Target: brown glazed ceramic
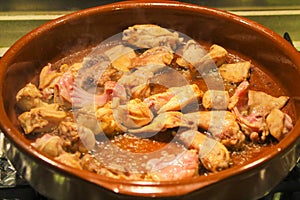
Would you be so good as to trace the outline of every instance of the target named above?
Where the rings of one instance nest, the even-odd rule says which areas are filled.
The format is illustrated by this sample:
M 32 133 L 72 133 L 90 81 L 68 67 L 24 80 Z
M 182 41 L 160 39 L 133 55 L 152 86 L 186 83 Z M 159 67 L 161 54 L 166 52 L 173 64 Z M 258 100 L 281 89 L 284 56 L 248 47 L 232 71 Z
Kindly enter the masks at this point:
M 160 2 L 156 1 L 147 2 L 143 1 L 132 2 L 128 1 L 79 11 L 50 22 L 30 32 L 14 44 L 3 57 L 0 62 L 0 113 L 1 130 L 5 133 L 8 145 L 6 150 L 7 155 L 19 173 L 40 193 L 52 199 L 127 199 L 151 199 L 155 197 L 165 199 L 244 199 L 257 199 L 265 195 L 283 179 L 295 165 L 299 156 L 299 145 L 300 125 L 299 121 L 300 107 L 300 57 L 297 51 L 281 37 L 270 30 L 252 21 L 223 11 L 171 1 Z M 167 182 L 149 182 L 114 180 L 85 171 L 77 170 L 58 163 L 34 149 L 21 134 L 15 115 L 15 93 L 28 82 L 47 62 L 54 62 L 69 55 L 95 45 L 106 38 L 118 33 L 129 26 L 140 23 L 152 23 L 181 32 L 193 38 L 215 43 L 249 58 L 279 83 L 282 88 L 290 98 L 294 108 L 296 121 L 294 129 L 275 147 L 263 153 L 254 161 L 207 176 L 203 176 L 190 180 Z

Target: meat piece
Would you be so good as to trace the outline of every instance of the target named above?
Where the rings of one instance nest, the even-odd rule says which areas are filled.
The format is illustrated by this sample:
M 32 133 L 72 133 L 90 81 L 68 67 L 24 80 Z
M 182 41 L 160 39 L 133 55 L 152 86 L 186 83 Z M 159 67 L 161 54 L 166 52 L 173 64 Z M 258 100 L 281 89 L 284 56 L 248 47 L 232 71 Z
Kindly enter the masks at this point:
M 127 104 L 123 105 L 114 105 L 113 114 L 114 112 L 114 117 L 118 122 L 119 125 L 123 127 L 123 126 L 127 127 L 123 130 L 125 130 L 128 128 L 139 128 L 151 122 L 153 118 L 153 115 L 147 104 L 143 102 L 139 99 L 131 99 Z
M 158 113 L 162 113 L 168 111 L 182 110 L 184 107 L 190 104 L 194 104 L 198 105 L 198 99 L 203 96 L 203 93 L 196 84 L 191 84 L 193 85 L 188 85 L 180 87 L 169 88 L 168 91 L 171 91 L 169 92 L 174 93 L 174 96 L 170 98 L 170 100 L 160 108 L 157 112 Z
M 43 136 L 37 139 L 36 140 L 36 141 L 32 143 L 33 146 L 44 153 L 51 157 L 56 157 L 65 152 L 63 149 L 63 141 L 59 136 L 47 134 L 44 134 Z
M 168 158 L 161 157 L 160 159 L 150 160 L 149 160 L 147 164 L 148 166 L 152 166 L 149 175 L 153 181 L 172 181 L 185 179 L 193 177 L 197 175 L 198 175 L 199 164 L 198 160 L 198 156 L 195 150 L 187 150 L 178 155 L 174 158 L 166 157 Z
M 63 121 L 59 124 L 58 129 L 58 134 L 64 141 L 64 148 L 68 150 L 68 152 L 74 152 L 78 151 L 84 153 L 88 152 L 87 151 L 87 150 L 91 150 L 94 148 L 96 141 L 94 134 L 91 130 L 83 126 L 71 121 Z
M 200 58 L 204 56 L 207 52 L 199 43 L 194 40 L 189 40 L 184 46 L 183 48 L 181 57 L 180 57 L 176 59 L 176 63 L 181 66 L 184 67 L 192 69 L 192 66 L 194 66 L 198 63 Z
M 223 144 L 197 131 L 193 130 L 189 130 L 181 133 L 179 133 L 178 137 L 188 148 L 195 149 L 198 151 L 200 161 L 206 169 L 212 172 L 215 172 L 228 168 L 230 165 L 231 160 L 229 152 Z
M 248 93 L 248 99 L 249 113 L 255 113 L 260 116 L 264 116 L 268 114 L 274 109 L 281 109 L 286 104 L 289 99 L 290 98 L 286 96 L 274 97 L 270 95 L 260 91 L 249 90 Z
M 72 88 L 69 92 L 71 97 L 72 106 L 76 108 L 81 107 L 83 107 L 89 105 L 96 105 L 101 107 L 102 106 L 108 102 L 114 97 L 117 97 L 123 100 L 127 98 L 125 88 L 121 85 L 113 81 L 107 81 L 104 86 L 104 92 L 101 94 L 90 93 L 78 87 L 76 87 Z
M 203 107 L 207 109 L 222 110 L 226 110 L 229 103 L 229 96 L 228 91 L 222 90 L 207 90 L 204 94 L 202 98 L 202 103 Z
M 73 154 L 65 152 L 65 153 L 60 154 L 58 157 L 55 157 L 55 160 L 68 166 L 78 169 L 82 169 L 81 165 L 80 164 L 80 154 L 77 153 Z
M 113 110 L 112 102 L 110 101 L 102 107 L 98 107 L 95 114 L 101 131 L 98 133 L 103 133 L 108 136 L 112 136 L 121 133 L 119 132 L 123 132 L 122 126 L 118 124 L 119 121 L 115 119 L 114 115 Z M 97 134 L 96 132 L 95 134 Z
M 244 81 L 239 84 L 234 93 L 230 98 L 229 101 L 228 109 L 230 110 L 234 108 L 234 107 L 238 107 L 244 110 L 245 109 L 246 109 L 248 101 L 248 93 L 249 83 L 248 81 Z
M 176 32 L 172 32 L 168 30 L 157 25 L 149 24 L 143 24 L 139 25 L 134 25 L 123 31 L 123 35 L 122 40 L 127 42 L 130 44 L 139 48 L 151 48 L 159 46 L 164 46 L 168 47 L 172 49 L 176 49 L 178 43 L 182 42 L 182 38 L 179 38 L 178 33 Z
M 90 106 L 85 106 L 77 110 L 74 110 L 73 114 L 74 118 L 74 121 L 78 124 L 86 127 L 90 129 L 95 135 L 100 133 L 102 130 L 97 119 L 96 114 L 97 107 L 92 105 L 88 105 Z
M 183 108 L 189 104 L 195 103 L 198 104 L 198 100 L 201 96 L 202 98 L 203 93 L 196 84 L 191 84 L 193 85 L 188 85 L 180 87 L 173 87 L 169 88 L 166 92 L 156 94 L 148 97 L 149 98 L 144 99 L 144 101 L 150 108 L 158 113 L 162 113 L 168 111 L 174 111 L 183 109 Z
M 155 76 L 155 73 L 166 67 L 162 65 L 145 65 L 147 66 L 143 66 L 136 69 L 138 70 L 125 74 L 119 79 L 118 84 L 122 85 L 126 90 L 128 95 L 130 96 L 134 94 L 136 95 L 134 96 L 144 95 L 142 94 L 138 94 L 137 91 L 145 91 L 140 89 L 142 88 L 140 87 L 145 88 L 149 87 L 149 82 L 151 78 Z
M 265 141 L 267 136 L 269 133 L 269 129 L 266 124 L 266 118 L 269 113 L 274 109 L 281 109 L 287 102 L 289 98 L 286 96 L 274 97 L 263 92 L 259 91 L 248 90 L 249 84 L 247 81 L 243 81 L 238 87 L 233 95 L 230 100 L 230 104 L 227 108 L 232 109 L 244 133 L 249 136 L 251 140 L 256 142 L 261 141 Z
M 134 59 L 135 58 L 137 57 L 133 49 L 129 47 L 127 47 L 123 45 L 117 45 L 107 50 L 103 53 L 110 59 L 111 63 L 112 66 L 119 71 L 126 72 L 130 70 L 134 65 L 132 64 Z
M 141 127 L 143 128 L 133 129 L 132 129 L 127 130 L 131 133 L 156 133 L 162 131 L 164 131 L 169 128 L 179 127 L 181 124 L 182 119 L 183 115 L 181 112 L 173 111 L 168 111 L 170 112 L 165 112 L 160 114 L 154 118 L 152 122 L 148 125 Z
M 41 132 L 50 131 L 54 128 L 58 126 L 58 125 L 67 115 L 64 111 L 60 111 L 58 105 L 56 104 L 50 104 L 46 106 L 38 107 L 34 108 L 29 111 L 25 112 L 22 113 L 18 118 L 25 133 L 26 134 L 33 133 L 31 132 L 37 133 Z
M 235 115 L 228 111 L 201 111 L 197 112 L 184 114 L 182 124 L 182 126 L 189 127 L 193 129 L 199 127 L 211 133 L 213 138 L 219 141 L 227 147 L 232 148 L 240 148 L 243 143 L 245 139 L 244 134 L 240 130 L 239 124 L 236 121 Z
M 77 76 L 75 81 L 78 86 L 83 89 L 87 91 L 90 89 L 93 89 L 97 87 L 99 81 L 103 82 L 111 80 L 110 76 L 112 76 L 112 74 L 116 73 L 116 69 L 110 67 L 111 63 L 109 57 L 104 54 L 103 49 L 99 49 L 96 47 L 88 56 L 83 59 L 83 64 L 82 68 L 78 71 L 78 76 Z
M 21 110 L 25 111 L 29 111 L 30 109 L 38 107 L 43 106 L 44 102 L 42 100 L 42 95 L 40 91 L 34 84 L 30 83 L 28 83 L 27 85 L 20 90 L 18 92 L 16 96 L 17 105 Z
M 290 116 L 284 113 L 280 110 L 278 109 L 273 109 L 267 117 L 266 120 L 267 125 L 269 129 L 271 135 L 279 141 L 284 138 L 287 133 L 293 128 L 292 120 L 291 120 Z
M 138 67 L 136 66 L 155 65 L 169 65 L 173 59 L 173 50 L 165 46 L 157 46 L 159 47 L 154 47 L 147 50 L 145 52 L 135 59 L 133 59 L 133 66 Z
M 251 63 L 248 61 L 244 61 L 246 62 L 241 62 L 230 64 L 224 64 L 219 67 L 219 72 L 220 74 L 226 81 L 234 83 L 239 83 L 246 80 L 249 77 L 250 73 Z

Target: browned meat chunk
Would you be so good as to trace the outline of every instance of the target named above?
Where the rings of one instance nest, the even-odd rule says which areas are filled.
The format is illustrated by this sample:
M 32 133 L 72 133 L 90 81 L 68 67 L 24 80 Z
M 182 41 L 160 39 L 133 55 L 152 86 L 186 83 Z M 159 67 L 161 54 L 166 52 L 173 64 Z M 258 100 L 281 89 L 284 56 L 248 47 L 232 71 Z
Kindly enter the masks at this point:
M 127 42 L 130 44 L 139 48 L 151 48 L 159 46 L 165 46 L 174 49 L 177 47 L 177 43 L 181 42 L 183 40 L 179 37 L 177 32 L 172 32 L 166 29 L 156 25 L 150 24 L 144 24 L 140 25 L 134 25 L 123 31 L 123 36 L 122 40 Z
M 250 75 L 250 71 L 251 63 L 247 61 L 243 62 L 241 62 L 230 64 L 224 64 L 219 67 L 219 72 L 220 74 L 226 81 L 234 83 L 239 83 L 246 80 L 249 76 Z
M 38 107 L 43 106 L 44 102 L 42 100 L 42 95 L 41 93 L 34 84 L 30 83 L 29 83 L 17 93 L 16 98 L 17 102 L 17 106 L 24 111 L 29 111 L 30 109 Z
M 154 47 L 150 49 L 149 49 L 135 59 L 133 59 L 133 66 L 138 67 L 138 66 L 155 65 L 169 65 L 173 59 L 173 51 L 169 48 L 165 46 L 157 46 L 159 47 Z
M 236 122 L 236 118 L 231 112 L 227 111 L 201 111 L 197 112 L 184 114 L 182 126 L 190 127 L 195 129 L 195 128 L 199 127 L 210 132 L 213 138 L 219 141 L 227 147 L 235 148 L 239 148 L 243 143 L 245 139 L 244 134 L 240 130 L 239 124 Z
M 86 150 L 91 150 L 94 148 L 96 141 L 94 134 L 91 130 L 83 126 L 70 121 L 62 121 L 58 127 L 58 134 L 64 141 L 64 148 L 66 149 L 70 152 L 77 152 L 77 151 L 85 153 L 88 151 Z
M 191 84 L 193 85 L 188 85 L 180 87 L 175 87 L 169 88 L 166 92 L 153 95 L 145 99 L 144 102 L 152 109 L 156 112 L 159 113 L 170 111 L 182 110 L 183 108 L 189 104 L 195 103 L 198 104 L 198 100 L 201 96 L 202 98 L 203 93 L 198 87 L 196 84 Z
M 198 152 L 200 161 L 207 170 L 214 172 L 219 171 L 225 169 L 229 167 L 231 161 L 229 152 L 223 144 L 197 131 L 192 130 L 188 130 L 178 134 L 179 139 L 189 148 L 196 149 Z
M 129 129 L 128 131 L 132 133 L 140 133 L 147 132 L 151 133 L 155 132 L 164 131 L 169 128 L 179 127 L 182 123 L 182 121 L 181 123 L 183 115 L 181 112 L 173 111 L 168 111 L 170 112 L 165 112 L 160 114 L 154 118 L 152 122 L 148 125 L 141 127 L 143 128 L 133 129 Z
M 290 117 L 289 116 L 278 109 L 273 109 L 267 117 L 266 120 L 267 125 L 271 135 L 279 141 L 285 137 L 285 136 L 293 127 L 292 121 Z
M 112 66 L 119 71 L 124 72 L 126 72 L 133 68 L 133 60 L 137 57 L 133 49 L 132 48 L 121 45 L 117 45 L 104 52 L 105 55 L 109 57 Z M 112 74 L 115 72 L 111 73 Z
M 216 90 L 207 90 L 204 94 L 202 98 L 202 105 L 207 109 L 224 110 L 226 110 L 229 103 L 229 96 L 228 91 Z
M 61 121 L 67 116 L 66 112 L 58 110 L 59 106 L 56 104 L 48 104 L 50 105 L 34 108 L 29 111 L 22 113 L 18 118 L 25 133 L 26 134 L 28 134 L 34 132 L 41 132 L 50 131 L 54 128 L 57 127 L 60 122 Z
M 45 134 L 43 136 L 37 139 L 36 140 L 36 141 L 32 143 L 33 146 L 44 153 L 52 157 L 56 157 L 63 153 L 64 153 L 63 146 L 64 141 L 58 136 L 55 135 Z

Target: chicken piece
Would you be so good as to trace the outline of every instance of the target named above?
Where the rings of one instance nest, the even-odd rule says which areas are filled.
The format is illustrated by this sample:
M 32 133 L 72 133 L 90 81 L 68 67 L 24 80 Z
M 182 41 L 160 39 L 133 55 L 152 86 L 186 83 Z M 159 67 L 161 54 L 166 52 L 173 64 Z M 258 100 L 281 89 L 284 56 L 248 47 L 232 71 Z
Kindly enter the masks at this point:
M 259 91 L 249 90 L 248 93 L 248 99 L 249 113 L 255 113 L 260 116 L 265 116 L 271 112 L 271 110 L 276 109 L 281 109 L 286 104 L 289 99 L 290 98 L 286 96 L 274 97 L 263 92 Z
M 266 123 L 266 118 L 270 112 L 274 109 L 281 109 L 287 102 L 289 98 L 286 96 L 274 97 L 263 92 L 259 91 L 248 90 L 249 84 L 247 81 L 243 81 L 238 87 L 233 95 L 230 100 L 231 102 L 229 107 L 233 112 L 235 114 L 238 121 L 244 133 L 249 136 L 252 141 L 256 142 L 261 141 L 265 141 L 267 136 L 269 133 L 269 129 Z
M 244 61 L 246 62 L 241 62 L 230 64 L 224 64 L 219 67 L 219 72 L 220 74 L 226 81 L 234 83 L 239 83 L 246 80 L 249 77 L 250 73 L 251 63 L 248 61 Z
M 137 129 L 129 129 L 128 132 L 136 134 L 137 133 L 156 133 L 161 131 L 165 131 L 166 129 L 171 128 L 179 127 L 182 123 L 182 121 L 181 123 L 183 115 L 181 112 L 173 111 L 168 111 L 170 112 L 166 112 L 162 113 L 155 117 L 151 123 L 147 125 Z
M 198 105 L 198 99 L 203 96 L 203 93 L 196 84 L 191 84 L 193 85 L 188 85 L 180 87 L 169 88 L 168 91 L 169 91 L 176 94 L 165 104 L 156 112 L 158 113 L 162 113 L 168 111 L 182 110 L 183 108 L 189 104 L 194 104 Z
M 149 24 L 143 24 L 139 25 L 134 25 L 123 31 L 123 35 L 122 40 L 125 41 L 130 44 L 139 48 L 151 48 L 159 46 L 164 46 L 168 47 L 172 49 L 176 49 L 178 43 L 182 42 L 183 38 L 179 38 L 179 36 L 177 32 L 172 32 L 168 30 L 157 25 Z
M 267 117 L 266 120 L 267 125 L 269 129 L 270 134 L 279 141 L 284 138 L 287 133 L 293 128 L 292 120 L 289 115 L 288 115 L 284 113 L 281 110 L 274 108 Z
M 158 113 L 162 113 L 168 111 L 174 111 L 183 109 L 183 108 L 189 104 L 194 103 L 198 104 L 198 99 L 203 96 L 203 93 L 196 84 L 191 84 L 193 85 L 188 85 L 180 87 L 173 87 L 169 88 L 166 92 L 156 94 L 148 97 L 149 98 L 144 99 L 144 101 L 148 106 L 150 108 Z
M 36 141 L 32 143 L 33 146 L 44 153 L 51 157 L 56 157 L 65 152 L 63 148 L 63 141 L 59 136 L 47 134 L 44 134 L 43 136 L 37 139 L 36 140 Z
M 182 52 L 182 56 L 176 59 L 176 63 L 181 66 L 184 67 L 192 69 L 192 66 L 196 65 L 199 61 L 200 58 L 204 56 L 207 52 L 199 43 L 194 40 L 189 40 L 185 45 L 183 48 Z
M 125 105 L 114 105 L 113 113 L 115 118 L 118 122 L 119 126 L 123 127 L 123 126 L 127 127 L 122 129 L 126 130 L 128 128 L 139 128 L 150 123 L 153 119 L 153 115 L 147 104 L 143 102 L 139 99 L 132 99 Z
M 58 129 L 58 134 L 64 141 L 64 147 L 69 153 L 69 151 L 74 152 L 78 151 L 84 153 L 85 153 L 89 150 L 92 150 L 95 146 L 96 140 L 93 132 L 89 129 L 84 126 L 83 126 L 71 121 L 63 121 L 59 124 Z
M 53 98 L 54 92 L 54 86 L 58 80 L 59 80 L 63 73 L 59 72 L 58 70 L 54 70 L 51 68 L 51 64 L 47 64 L 41 71 L 39 77 L 39 89 L 42 91 L 43 97 L 49 101 Z
M 127 98 L 125 88 L 121 85 L 116 82 L 112 81 L 107 81 L 104 86 L 104 92 L 101 94 L 96 94 L 90 93 L 80 88 L 76 87 L 75 87 L 69 91 L 71 98 L 72 106 L 76 108 L 91 105 L 96 105 L 101 107 L 111 100 L 114 97 L 121 98 L 119 99 L 126 100 Z
M 189 127 L 194 130 L 199 127 L 210 132 L 215 140 L 219 141 L 227 147 L 237 149 L 241 147 L 245 139 L 244 134 L 240 130 L 239 124 L 236 121 L 235 115 L 228 111 L 201 111 L 197 112 L 184 114 L 182 124 L 185 127 Z
M 204 94 L 202 98 L 202 103 L 203 107 L 207 109 L 222 110 L 226 110 L 229 103 L 229 96 L 228 91 L 222 90 L 207 90 Z
M 100 107 L 96 108 L 96 112 L 95 114 L 99 124 L 100 130 L 101 130 L 100 133 L 103 133 L 108 136 L 112 136 L 117 134 L 124 131 L 120 128 L 123 126 L 119 126 L 118 121 L 119 123 L 119 121 L 115 119 L 114 115 L 113 111 L 114 112 L 112 104 L 112 102 L 110 101 L 107 103 L 102 107 Z
M 206 169 L 212 172 L 215 172 L 228 168 L 230 165 L 231 160 L 229 152 L 223 144 L 197 131 L 193 130 L 190 130 L 179 133 L 178 137 L 180 141 L 181 141 L 189 148 L 197 150 L 201 162 Z
M 40 91 L 34 84 L 30 83 L 28 83 L 27 85 L 20 90 L 18 92 L 16 96 L 17 106 L 23 111 L 28 111 L 33 108 L 39 107 L 44 105 L 44 103 L 42 100 L 42 95 Z
M 133 49 L 129 47 L 127 47 L 123 45 L 117 45 L 104 52 L 104 53 L 110 60 L 113 67 L 119 71 L 126 72 L 128 72 L 134 65 L 132 64 L 134 59 L 137 57 Z
M 148 167 L 150 162 L 151 167 L 152 165 L 150 172 L 148 174 L 151 178 L 152 180 L 157 181 L 170 181 L 181 180 L 194 177 L 199 174 L 198 173 L 199 165 L 198 156 L 195 150 L 187 150 L 179 154 L 174 158 L 167 157 L 167 158 L 162 157 L 158 159 L 149 160 L 147 163 Z
M 248 81 L 244 81 L 239 84 L 234 93 L 230 98 L 229 101 L 228 109 L 231 110 L 235 107 L 239 107 L 240 109 L 242 106 L 244 110 L 245 108 L 243 107 L 247 106 L 248 98 L 248 93 L 249 83 Z
M 126 90 L 128 95 L 130 96 L 134 94 L 136 95 L 134 96 L 138 96 L 140 95 L 136 92 L 138 91 L 144 91 L 144 89 L 145 88 L 149 87 L 149 83 L 151 78 L 155 76 L 155 73 L 166 67 L 162 65 L 145 65 L 147 66 L 143 66 L 136 69 L 138 70 L 125 74 L 119 79 L 118 84 L 122 85 Z M 143 90 L 141 90 L 141 86 L 143 89 Z
M 154 47 L 147 50 L 145 52 L 135 59 L 133 59 L 133 66 L 137 66 L 156 65 L 169 65 L 173 59 L 173 50 L 165 46 L 156 46 L 158 47 Z
M 93 89 L 97 87 L 99 80 L 103 85 L 103 82 L 110 81 L 113 74 L 117 72 L 116 68 L 110 67 L 111 63 L 111 62 L 108 56 L 106 56 L 101 48 L 99 49 L 97 48 L 91 52 L 88 56 L 83 59 L 83 65 L 78 72 L 78 76 L 77 76 L 75 81 L 77 86 L 87 91 L 91 89 L 93 90 Z
M 62 111 L 59 110 L 59 106 L 56 104 L 50 104 L 46 106 L 38 107 L 34 108 L 29 111 L 25 112 L 22 113 L 18 118 L 25 133 L 26 134 L 33 133 L 31 132 L 37 133 L 41 132 L 50 131 L 54 128 L 57 127 L 60 122 L 61 121 L 67 116 L 66 112 Z
M 98 134 L 103 131 L 102 130 L 100 126 L 97 118 L 96 115 L 97 106 L 89 105 L 88 105 L 76 110 L 73 111 L 74 121 L 78 124 L 86 127 L 90 129 L 96 136 Z
M 80 154 L 78 153 L 73 154 L 65 152 L 65 153 L 60 154 L 58 157 L 55 157 L 55 160 L 68 166 L 78 169 L 82 169 L 81 165 L 80 164 Z

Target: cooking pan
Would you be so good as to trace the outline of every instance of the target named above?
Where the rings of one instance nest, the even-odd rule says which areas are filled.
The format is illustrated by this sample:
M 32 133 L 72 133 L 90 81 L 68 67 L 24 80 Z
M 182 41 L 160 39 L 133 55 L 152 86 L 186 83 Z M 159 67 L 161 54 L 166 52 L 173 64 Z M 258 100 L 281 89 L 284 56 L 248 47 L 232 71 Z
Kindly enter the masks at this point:
M 257 199 L 267 194 L 286 176 L 295 165 L 299 157 L 299 145 L 300 125 L 299 121 L 300 107 L 300 56 L 293 46 L 269 29 L 257 23 L 224 11 L 173 1 L 127 1 L 83 10 L 70 14 L 49 22 L 32 31 L 20 39 L 5 53 L 0 62 L 0 110 L 1 114 L 0 119 L 1 130 L 6 134 L 6 154 L 20 174 L 41 194 L 52 199 L 137 199 L 150 199 L 154 198 L 171 199 Z M 57 162 L 33 148 L 28 140 L 22 135 L 16 118 L 15 105 L 15 98 L 17 91 L 38 74 L 42 67 L 49 63 L 53 63 L 61 60 L 72 63 L 78 59 L 77 55 L 84 55 L 87 50 L 113 35 L 117 34 L 129 26 L 144 23 L 156 24 L 185 34 L 194 39 L 220 45 L 227 49 L 251 60 L 280 85 L 281 89 L 289 96 L 294 115 L 294 128 L 285 138 L 273 147 L 263 152 L 255 159 L 223 171 L 189 180 L 160 182 L 136 181 L 129 181 L 112 179 L 89 172 L 72 168 Z

